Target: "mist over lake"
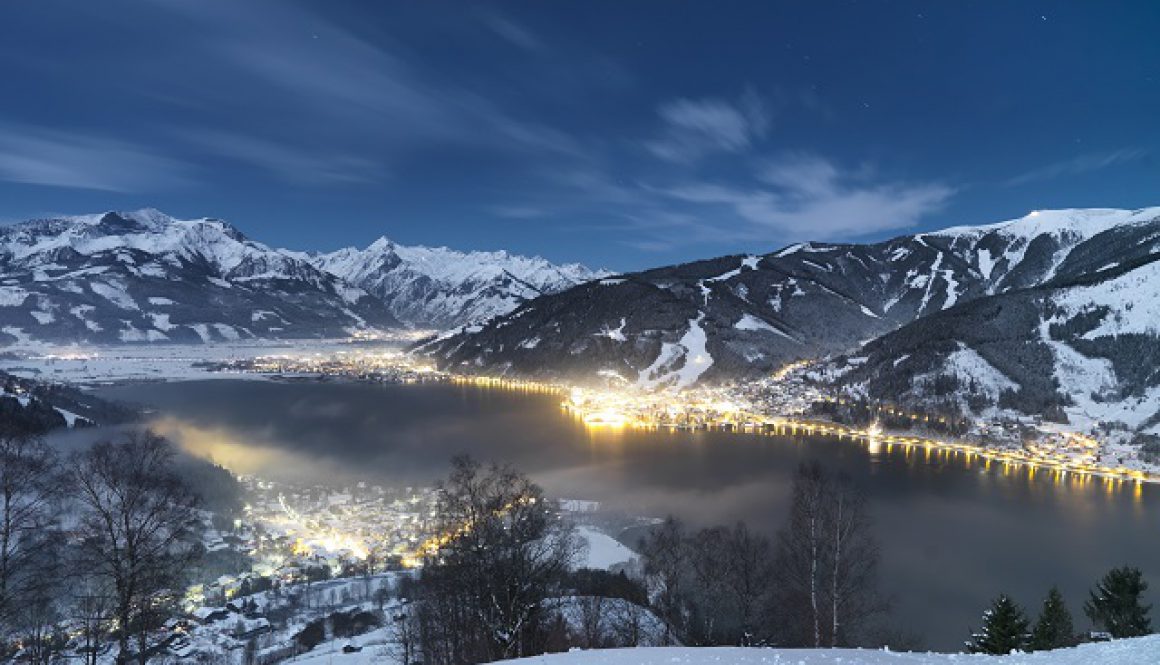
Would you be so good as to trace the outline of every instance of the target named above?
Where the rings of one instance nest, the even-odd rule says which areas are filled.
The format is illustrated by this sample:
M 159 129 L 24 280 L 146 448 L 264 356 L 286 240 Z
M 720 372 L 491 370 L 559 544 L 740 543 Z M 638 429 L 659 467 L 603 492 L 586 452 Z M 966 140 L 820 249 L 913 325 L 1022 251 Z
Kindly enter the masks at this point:
M 444 385 L 386 386 L 347 382 L 303 383 L 215 380 L 115 387 L 102 391 L 103 396 L 150 405 L 158 428 L 184 446 L 241 472 L 276 480 L 338 484 L 360 480 L 395 485 L 427 485 L 446 474 L 451 456 L 468 453 L 482 460 L 509 463 L 528 473 L 553 496 L 598 500 L 608 509 L 659 517 L 670 513 L 697 527 L 743 520 L 772 535 L 782 524 L 793 473 L 802 462 L 817 461 L 831 471 L 845 473 L 868 494 L 882 551 L 882 589 L 895 599 L 895 619 L 901 629 L 925 636 L 926 647 L 956 649 L 991 598 L 1004 591 L 1028 608 L 1036 608 L 1049 587 L 1058 583 L 1077 615 L 1089 587 L 1109 567 L 1131 563 L 1160 580 L 1155 534 L 1159 521 L 1160 487 L 1110 486 L 1096 479 L 1085 484 L 980 465 L 926 451 L 876 450 L 846 441 L 708 432 L 683 433 L 589 430 L 563 413 L 557 397 Z

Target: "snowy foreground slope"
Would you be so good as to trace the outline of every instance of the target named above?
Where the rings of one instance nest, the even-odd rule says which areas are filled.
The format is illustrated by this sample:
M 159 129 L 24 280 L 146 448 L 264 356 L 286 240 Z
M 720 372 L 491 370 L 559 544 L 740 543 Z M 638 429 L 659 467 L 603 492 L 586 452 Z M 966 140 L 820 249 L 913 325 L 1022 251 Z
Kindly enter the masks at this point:
M 709 648 L 662 647 L 569 652 L 501 662 L 524 665 L 950 665 L 958 663 L 969 665 L 1153 665 L 1160 662 L 1160 636 L 1154 636 L 1083 645 L 1069 649 L 999 657 L 980 655 L 951 654 L 896 653 L 884 651 L 833 649 L 810 650 L 801 649 Z

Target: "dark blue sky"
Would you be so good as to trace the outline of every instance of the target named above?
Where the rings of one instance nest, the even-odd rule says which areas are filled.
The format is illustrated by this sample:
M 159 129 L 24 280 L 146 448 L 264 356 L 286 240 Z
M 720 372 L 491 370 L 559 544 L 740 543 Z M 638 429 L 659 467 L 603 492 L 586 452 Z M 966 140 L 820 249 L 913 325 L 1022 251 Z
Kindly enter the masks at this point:
M 740 251 L 767 251 L 799 239 L 863 240 L 949 225 L 997 221 L 1045 207 L 1135 207 L 1160 203 L 1160 2 L 591 2 L 418 2 L 170 0 L 109 1 L 37 0 L 0 6 L 0 219 L 152 206 L 176 215 L 224 217 L 264 243 L 301 249 L 331 249 L 387 235 L 401 242 L 511 250 L 622 270 Z

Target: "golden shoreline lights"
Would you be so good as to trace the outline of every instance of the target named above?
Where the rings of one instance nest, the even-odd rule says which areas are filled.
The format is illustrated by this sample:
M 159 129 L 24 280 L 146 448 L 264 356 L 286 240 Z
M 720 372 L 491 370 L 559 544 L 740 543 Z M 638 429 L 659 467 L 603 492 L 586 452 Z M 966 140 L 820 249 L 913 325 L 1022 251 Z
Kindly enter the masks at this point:
M 1088 435 L 1070 432 L 1041 432 L 1039 439 L 1002 446 L 984 445 L 970 441 L 938 438 L 931 433 L 885 431 L 876 421 L 863 429 L 805 415 L 811 403 L 829 401 L 841 405 L 848 402 L 792 382 L 810 366 L 804 361 L 787 364 L 763 381 L 757 392 L 744 385 L 698 386 L 682 390 L 644 389 L 622 381 L 615 387 L 594 388 L 508 377 L 454 373 L 436 369 L 423 360 L 397 350 L 289 357 L 256 358 L 248 371 L 277 374 L 307 373 L 402 383 L 439 382 L 468 387 L 561 396 L 561 408 L 589 430 L 701 431 L 706 430 L 794 436 L 825 436 L 865 443 L 873 454 L 894 449 L 936 451 L 967 463 L 996 461 L 1010 468 L 1024 468 L 1033 476 L 1046 469 L 1061 478 L 1103 478 L 1115 482 L 1160 482 L 1159 475 L 1140 469 L 1100 463 L 1101 443 Z M 884 405 L 878 411 L 894 418 L 908 419 L 920 427 L 927 423 L 946 422 L 945 418 L 903 411 L 899 407 Z M 761 399 L 773 395 L 776 399 Z

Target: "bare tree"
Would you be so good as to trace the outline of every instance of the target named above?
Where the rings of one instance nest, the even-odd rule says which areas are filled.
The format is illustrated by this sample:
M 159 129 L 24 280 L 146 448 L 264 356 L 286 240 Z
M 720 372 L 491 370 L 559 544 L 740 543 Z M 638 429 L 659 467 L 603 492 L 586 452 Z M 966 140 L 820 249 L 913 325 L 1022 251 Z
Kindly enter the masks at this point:
M 42 604 L 57 576 L 54 569 L 59 559 L 48 547 L 58 534 L 56 518 L 61 486 L 56 457 L 40 438 L 13 431 L 0 432 L 0 638 L 6 627 L 10 629 L 18 625 L 17 614 L 24 608 Z
M 824 523 L 824 503 L 828 490 L 828 481 L 818 465 L 800 467 L 794 482 L 790 513 L 786 527 L 779 533 L 776 568 L 778 575 L 778 599 L 776 606 L 787 614 L 778 622 L 782 627 L 782 640 L 795 644 L 817 647 L 822 646 L 823 602 L 821 595 L 824 589 L 823 576 L 826 530 Z
M 678 636 L 683 637 L 687 634 L 686 580 L 688 576 L 689 554 L 683 525 L 671 516 L 642 539 L 638 547 L 644 564 L 645 579 L 651 602 L 665 623 L 664 642 L 673 644 Z
M 769 585 L 772 577 L 772 545 L 767 537 L 753 532 L 742 522 L 738 522 L 727 534 L 721 546 L 726 555 L 726 569 L 728 573 L 724 579 L 725 587 L 738 623 L 737 643 L 747 647 L 762 641 L 762 636 L 758 634 L 757 621 L 771 590 Z
M 591 649 L 603 648 L 606 644 L 608 637 L 606 633 L 608 618 L 608 599 L 599 595 L 586 595 L 577 600 L 579 612 L 580 648 Z
M 117 664 L 127 663 L 131 657 L 130 636 L 136 636 L 136 659 L 144 665 L 149 655 L 148 632 L 163 621 L 165 607 L 175 600 L 175 590 L 180 588 L 186 568 L 195 559 L 198 550 L 193 536 L 199 527 L 197 498 L 173 469 L 173 451 L 165 441 L 151 432 L 132 432 L 119 442 L 100 442 L 74 459 L 72 477 L 82 514 L 80 526 L 84 563 L 113 593 L 113 615 L 117 629 L 118 649 Z
M 610 619 L 611 627 L 611 637 L 617 647 L 631 647 L 642 646 L 646 639 L 657 637 L 647 634 L 645 622 L 648 610 L 630 601 L 625 601 L 614 604 Z
M 105 580 L 83 573 L 74 580 L 71 606 L 73 619 L 80 633 L 80 646 L 78 650 L 83 656 L 83 662 L 87 665 L 96 665 L 100 659 L 112 616 L 114 600 L 114 594 L 107 587 Z
M 688 539 L 687 548 L 694 590 L 691 600 L 695 624 L 691 628 L 695 634 L 685 636 L 686 640 L 701 645 L 715 645 L 731 642 L 731 624 L 733 619 L 730 606 L 731 600 L 726 579 L 729 575 L 728 562 L 729 553 L 725 546 L 729 531 L 726 527 L 717 526 L 703 529 Z
M 827 561 L 829 584 L 827 604 L 829 608 L 829 646 L 846 646 L 867 619 L 886 610 L 886 604 L 877 593 L 877 569 L 879 554 L 877 543 L 871 532 L 871 521 L 862 495 L 844 478 L 838 478 L 832 485 L 827 504 L 826 522 L 829 532 Z
M 819 647 L 845 645 L 854 641 L 867 620 L 887 609 L 875 590 L 878 552 L 864 500 L 846 479 L 830 479 L 817 464 L 801 467 L 795 479 L 790 514 L 785 528 L 779 533 L 775 567 L 777 583 L 773 605 L 775 615 L 774 622 L 779 628 L 777 640 L 783 644 Z
M 468 457 L 455 458 L 451 475 L 439 488 L 438 513 L 443 542 L 427 561 L 422 577 L 423 645 L 428 663 L 455 663 L 516 658 L 541 652 L 548 614 L 543 604 L 554 584 L 566 573 L 576 555 L 577 543 L 571 525 L 559 519 L 543 496 L 542 490 L 524 475 L 506 467 L 493 466 L 486 468 Z
M 394 609 L 388 617 L 390 621 L 393 645 L 389 655 L 400 665 L 413 665 L 418 662 L 419 652 L 420 626 L 418 617 L 412 606 L 405 606 Z

